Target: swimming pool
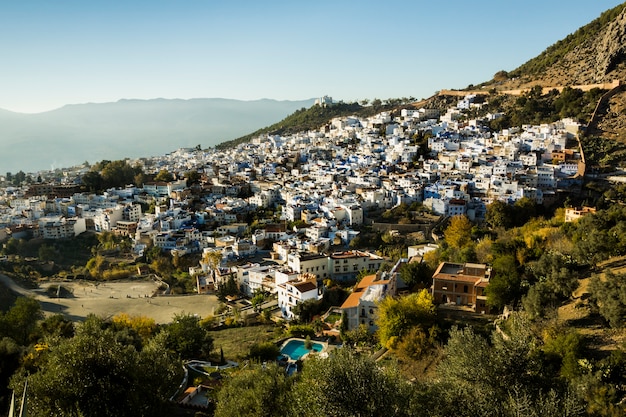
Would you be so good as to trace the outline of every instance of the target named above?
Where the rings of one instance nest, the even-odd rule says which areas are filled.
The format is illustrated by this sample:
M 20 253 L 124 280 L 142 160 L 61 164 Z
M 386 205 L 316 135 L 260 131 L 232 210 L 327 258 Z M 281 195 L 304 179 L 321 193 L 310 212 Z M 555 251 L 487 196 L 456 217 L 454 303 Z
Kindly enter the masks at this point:
M 290 339 L 281 349 L 281 354 L 290 357 L 288 358 L 295 361 L 301 359 L 305 355 L 312 352 L 320 352 L 324 349 L 324 345 L 320 343 L 315 342 L 311 342 L 312 348 L 311 350 L 305 348 L 305 341 L 298 339 Z

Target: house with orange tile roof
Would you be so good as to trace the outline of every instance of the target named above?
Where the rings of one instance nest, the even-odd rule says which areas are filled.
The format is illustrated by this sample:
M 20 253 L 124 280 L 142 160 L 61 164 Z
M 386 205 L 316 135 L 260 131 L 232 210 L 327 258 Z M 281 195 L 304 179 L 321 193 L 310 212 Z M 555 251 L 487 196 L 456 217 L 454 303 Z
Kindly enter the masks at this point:
M 470 307 L 473 311 L 483 313 L 487 312 L 485 288 L 488 286 L 491 273 L 491 268 L 485 264 L 471 263 L 459 264 L 461 263 L 442 262 L 433 275 L 433 283 L 431 288 L 431 292 L 436 303 L 451 306 L 463 306 Z
M 346 330 L 353 330 L 357 328 L 361 325 L 366 325 L 371 333 L 377 330 L 376 321 L 378 302 L 387 296 L 393 296 L 396 292 L 396 274 L 392 273 L 388 274 L 380 271 L 375 274 L 369 275 L 362 278 L 356 285 L 353 291 L 340 308 L 344 312 L 343 320 L 346 320 L 344 324 Z

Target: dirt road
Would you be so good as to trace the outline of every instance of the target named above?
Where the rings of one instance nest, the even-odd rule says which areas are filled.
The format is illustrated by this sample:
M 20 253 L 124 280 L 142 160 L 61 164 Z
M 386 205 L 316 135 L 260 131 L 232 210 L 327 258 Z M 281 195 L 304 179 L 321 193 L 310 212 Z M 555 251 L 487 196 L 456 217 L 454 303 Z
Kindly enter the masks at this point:
M 18 294 L 35 298 L 39 301 L 45 314 L 62 314 L 74 321 L 83 321 L 87 315 L 92 314 L 106 318 L 122 312 L 132 315 L 141 315 L 153 318 L 158 323 L 167 323 L 171 321 L 175 314 L 188 313 L 197 314 L 201 317 L 212 316 L 220 303 L 214 295 L 174 295 L 151 297 L 157 287 L 156 283 L 150 280 L 139 280 L 119 282 L 110 282 L 97 284 L 89 282 L 67 282 L 43 284 L 40 289 L 32 290 L 26 289 L 18 285 L 7 276 L 0 274 L 0 282 Z M 65 297 L 55 297 L 56 289 L 60 285 L 71 293 Z M 52 291 L 46 292 L 50 285 Z

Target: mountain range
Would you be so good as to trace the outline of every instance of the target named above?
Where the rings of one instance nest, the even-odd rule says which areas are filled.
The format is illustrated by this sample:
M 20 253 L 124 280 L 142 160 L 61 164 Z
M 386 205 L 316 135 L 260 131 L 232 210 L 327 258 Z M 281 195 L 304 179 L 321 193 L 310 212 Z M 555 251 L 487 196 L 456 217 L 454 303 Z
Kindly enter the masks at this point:
M 0 173 L 24 171 L 28 172 L 73 166 L 88 161 L 92 163 L 105 159 L 112 160 L 163 155 L 179 148 L 200 146 L 206 148 L 244 135 L 282 119 L 298 109 L 309 107 L 314 103 L 314 99 L 298 101 L 280 101 L 267 99 L 248 101 L 214 98 L 185 99 L 122 100 L 112 103 L 68 105 L 55 110 L 36 114 L 26 114 L 0 110 Z

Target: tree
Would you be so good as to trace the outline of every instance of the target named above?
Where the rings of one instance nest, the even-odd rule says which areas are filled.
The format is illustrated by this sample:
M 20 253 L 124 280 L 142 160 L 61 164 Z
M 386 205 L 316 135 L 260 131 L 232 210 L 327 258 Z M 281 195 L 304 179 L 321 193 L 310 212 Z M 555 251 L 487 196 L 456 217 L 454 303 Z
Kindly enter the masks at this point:
M 239 289 L 236 281 L 233 275 L 230 275 L 227 279 L 225 283 L 220 285 L 217 292 L 218 298 L 223 301 L 225 300 L 227 296 L 233 296 L 239 294 Z
M 472 224 L 466 216 L 460 215 L 451 218 L 448 226 L 444 232 L 444 237 L 446 241 L 452 248 L 461 249 L 471 242 L 471 238 Z
M 428 288 L 432 282 L 432 276 L 434 271 L 425 263 L 421 262 L 412 262 L 410 263 L 405 263 L 401 266 L 399 271 L 402 281 L 411 288 L 417 285 L 421 285 Z
M 496 200 L 487 206 L 485 217 L 485 221 L 493 228 L 501 227 L 507 229 L 511 227 L 513 223 L 513 212 L 512 207 L 502 201 Z
M 164 169 L 161 169 L 157 174 L 154 179 L 155 181 L 162 182 L 169 182 L 173 181 L 174 178 L 172 174 L 168 171 Z
M 280 350 L 276 344 L 272 342 L 261 342 L 253 345 L 250 349 L 249 358 L 254 359 L 261 362 L 264 361 L 275 361 L 280 354 Z
M 122 159 L 117 161 L 113 161 L 107 164 L 102 168 L 100 173 L 102 177 L 102 185 L 104 189 L 113 188 L 121 188 L 134 182 L 135 177 L 139 172 Z
M 292 384 L 292 379 L 286 376 L 285 370 L 272 362 L 266 366 L 255 366 L 251 369 L 245 369 L 236 373 L 231 379 L 227 380 L 217 395 L 217 406 L 215 412 L 215 417 L 237 417 L 241 416 L 278 417 L 284 416 L 289 407 L 289 397 Z
M 294 385 L 291 401 L 292 407 L 292 415 L 307 417 L 328 416 L 333 417 L 372 416 L 412 416 L 420 414 L 412 400 L 415 391 L 398 373 L 395 368 L 379 366 L 367 356 L 357 354 L 350 349 L 337 349 L 327 360 L 316 357 L 307 360 L 300 377 Z
M 30 341 L 29 339 L 36 327 L 39 319 L 43 318 L 43 313 L 37 300 L 27 297 L 18 297 L 12 307 L 4 314 L 0 316 L 0 334 L 10 337 L 22 346 L 28 345 Z
M 611 327 L 619 328 L 625 326 L 626 320 L 626 273 L 615 274 L 609 271 L 605 275 L 604 280 L 596 275 L 592 277 L 588 289 L 590 293 L 590 303 L 594 311 L 598 312 L 603 318 L 607 320 Z
M 299 303 L 293 307 L 292 312 L 297 316 L 299 320 L 306 323 L 311 322 L 314 316 L 320 313 L 320 309 L 321 303 L 317 300 L 313 299 L 309 299 Z
M 55 314 L 44 319 L 40 324 L 41 331 L 44 338 L 49 336 L 56 337 L 70 338 L 74 336 L 75 332 L 74 325 L 71 321 L 64 316 L 60 314 Z
M 376 321 L 378 328 L 378 338 L 382 346 L 390 347 L 405 335 L 412 327 L 419 326 L 423 328 L 428 328 L 433 322 L 435 315 L 435 310 L 432 296 L 426 288 L 417 293 L 413 293 L 407 296 L 398 298 L 386 297 L 378 304 L 378 315 Z
M 213 341 L 210 335 L 200 324 L 200 318 L 191 314 L 177 314 L 171 323 L 166 326 L 167 335 L 167 344 L 168 348 L 177 353 L 184 359 L 189 359 L 207 357 L 213 349 Z
M 501 71 L 496 72 L 493 78 L 494 81 L 499 82 L 505 81 L 507 80 L 509 75 L 507 71 L 503 70 L 499 70 Z
M 94 193 L 102 190 L 103 185 L 103 181 L 102 177 L 99 172 L 94 170 L 90 170 L 84 174 L 81 178 L 82 184 L 86 187 L 88 191 Z
M 201 178 L 201 174 L 196 170 L 191 170 L 193 171 L 188 171 L 184 173 L 184 177 L 186 178 L 186 184 L 188 187 L 192 185 L 200 183 Z
M 43 261 L 48 261 L 53 260 L 55 259 L 57 255 L 56 251 L 53 246 L 44 244 L 39 247 L 38 254 L 39 259 Z
M 513 214 L 514 225 L 521 226 L 528 222 L 531 218 L 535 217 L 537 209 L 537 204 L 529 198 L 525 197 L 516 201 L 513 206 Z
M 113 331 L 103 329 L 103 321 L 91 316 L 78 327 L 76 335 L 68 339 L 51 340 L 49 348 L 36 360 L 34 371 L 28 379 L 28 410 L 30 415 L 77 416 L 81 415 L 97 417 L 151 415 L 167 415 L 163 406 L 182 378 L 181 364 L 166 351 L 163 337 L 155 337 L 144 350 L 138 351 L 131 345 L 124 345 L 117 342 Z M 26 369 L 12 378 L 11 386 L 18 394 L 23 390 Z
M 512 254 L 501 256 L 495 259 L 492 265 L 492 276 L 485 290 L 487 297 L 487 305 L 497 309 L 501 309 L 506 305 L 514 303 L 520 296 L 520 290 L 521 280 L 518 273 L 515 258 Z

